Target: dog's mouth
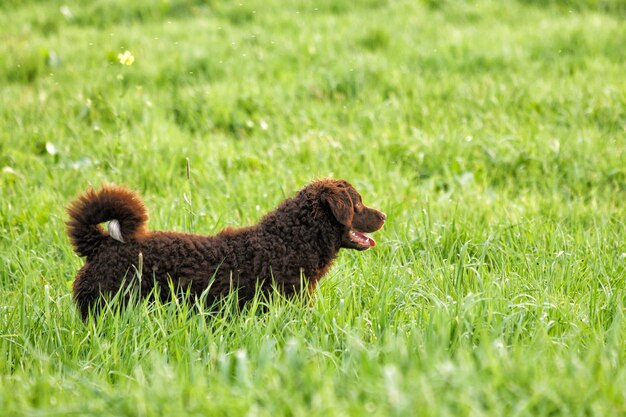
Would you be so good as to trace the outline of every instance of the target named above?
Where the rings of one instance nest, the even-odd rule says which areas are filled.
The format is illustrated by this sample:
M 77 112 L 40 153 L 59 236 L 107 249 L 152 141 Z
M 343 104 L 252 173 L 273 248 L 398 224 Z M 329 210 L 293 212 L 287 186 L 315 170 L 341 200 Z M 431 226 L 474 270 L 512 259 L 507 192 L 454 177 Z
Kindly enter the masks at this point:
M 353 229 L 349 229 L 346 236 L 344 240 L 344 247 L 349 248 L 360 250 L 366 250 L 376 245 L 376 241 L 366 234 L 362 232 L 357 231 Z

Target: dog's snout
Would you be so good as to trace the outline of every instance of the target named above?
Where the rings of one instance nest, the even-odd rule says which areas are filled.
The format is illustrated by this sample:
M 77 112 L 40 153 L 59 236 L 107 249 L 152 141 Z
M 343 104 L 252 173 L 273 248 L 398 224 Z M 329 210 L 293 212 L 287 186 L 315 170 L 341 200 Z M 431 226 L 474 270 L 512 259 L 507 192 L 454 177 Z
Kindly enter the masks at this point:
M 387 217 L 385 213 L 383 212 L 379 212 L 380 214 L 380 216 L 383 221 L 386 220 Z

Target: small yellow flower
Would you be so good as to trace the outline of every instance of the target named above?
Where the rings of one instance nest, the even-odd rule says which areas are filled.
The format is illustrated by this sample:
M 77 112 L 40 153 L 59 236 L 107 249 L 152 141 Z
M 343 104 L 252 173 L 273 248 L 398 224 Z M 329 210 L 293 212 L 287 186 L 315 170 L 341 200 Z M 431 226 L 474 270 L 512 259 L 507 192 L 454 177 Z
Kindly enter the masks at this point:
M 127 50 L 122 54 L 118 54 L 118 58 L 120 63 L 123 65 L 129 66 L 133 64 L 135 58 L 134 57 L 131 53 L 131 52 Z

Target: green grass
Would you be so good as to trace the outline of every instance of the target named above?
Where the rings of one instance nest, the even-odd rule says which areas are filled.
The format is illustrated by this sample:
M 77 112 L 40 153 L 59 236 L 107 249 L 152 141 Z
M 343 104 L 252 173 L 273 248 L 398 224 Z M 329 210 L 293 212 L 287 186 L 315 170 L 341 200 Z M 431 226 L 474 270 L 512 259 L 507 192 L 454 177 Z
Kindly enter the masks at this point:
M 626 4 L 620 0 L 487 1 L 398 1 L 240 2 L 184 0 L 159 1 L 10 1 L 0 4 L 0 412 L 9 415 L 396 416 L 626 416 L 626 122 Z M 124 183 L 141 192 L 149 208 L 152 228 L 212 233 L 224 227 L 251 224 L 310 180 L 328 175 L 353 181 L 368 203 L 388 213 L 388 224 L 374 235 L 379 245 L 366 253 L 343 252 L 316 292 L 317 301 L 309 308 L 279 299 L 271 300 L 268 314 L 257 314 L 258 304 L 237 315 L 227 308 L 212 316 L 186 304 L 138 305 L 83 324 L 70 297 L 71 282 L 82 261 L 73 254 L 64 231 L 65 205 L 91 184 Z M 121 66 L 116 56 L 128 49 L 136 57 L 132 66 Z M 191 178 L 186 179 L 186 158 L 190 160 Z

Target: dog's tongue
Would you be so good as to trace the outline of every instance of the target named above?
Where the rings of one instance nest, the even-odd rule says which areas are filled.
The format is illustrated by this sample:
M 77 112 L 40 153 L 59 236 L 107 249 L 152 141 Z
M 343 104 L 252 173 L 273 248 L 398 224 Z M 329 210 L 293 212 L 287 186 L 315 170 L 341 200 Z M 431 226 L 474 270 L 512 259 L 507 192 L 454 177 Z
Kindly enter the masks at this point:
M 354 231 L 355 234 L 364 241 L 365 241 L 372 247 L 376 246 L 376 244 L 375 240 L 363 233 L 356 231 Z

